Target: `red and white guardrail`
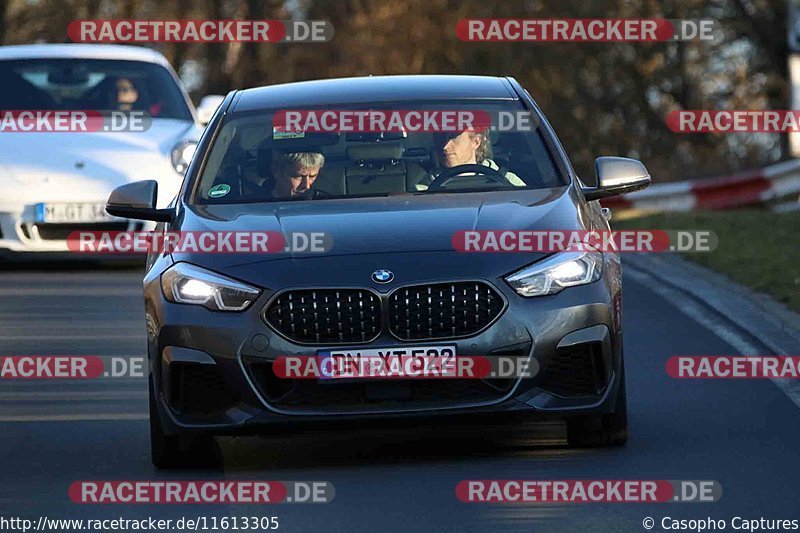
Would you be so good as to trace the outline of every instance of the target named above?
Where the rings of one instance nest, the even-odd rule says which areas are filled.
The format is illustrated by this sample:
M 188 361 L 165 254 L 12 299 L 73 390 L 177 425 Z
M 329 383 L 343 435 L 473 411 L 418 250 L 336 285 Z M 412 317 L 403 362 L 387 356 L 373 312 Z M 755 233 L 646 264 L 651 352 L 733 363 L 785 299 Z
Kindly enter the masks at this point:
M 625 210 L 629 209 L 650 212 L 689 211 L 699 209 L 725 209 L 759 204 L 791 196 L 794 205 L 798 203 L 797 195 L 800 194 L 800 159 L 793 159 L 768 166 L 762 169 L 713 178 L 651 185 L 646 189 L 622 196 L 605 199 L 601 202 L 603 206 Z

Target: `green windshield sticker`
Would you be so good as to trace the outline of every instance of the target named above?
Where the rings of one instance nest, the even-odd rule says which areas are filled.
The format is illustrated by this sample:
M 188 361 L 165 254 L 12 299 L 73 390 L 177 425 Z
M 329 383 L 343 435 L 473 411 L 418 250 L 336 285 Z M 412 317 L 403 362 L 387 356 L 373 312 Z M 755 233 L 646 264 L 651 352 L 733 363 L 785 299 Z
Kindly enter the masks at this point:
M 213 187 L 209 190 L 208 196 L 211 198 L 218 198 L 227 195 L 231 189 L 230 185 L 224 184 L 220 184 Z

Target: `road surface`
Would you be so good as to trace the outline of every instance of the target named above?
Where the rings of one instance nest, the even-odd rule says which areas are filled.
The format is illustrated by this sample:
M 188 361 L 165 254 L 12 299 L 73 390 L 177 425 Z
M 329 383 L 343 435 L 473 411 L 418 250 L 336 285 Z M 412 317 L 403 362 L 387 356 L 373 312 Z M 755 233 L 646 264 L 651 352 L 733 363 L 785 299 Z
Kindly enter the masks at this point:
M 800 409 L 769 380 L 673 380 L 664 373 L 665 362 L 671 355 L 730 354 L 739 353 L 716 333 L 638 279 L 625 277 L 624 321 L 630 428 L 629 445 L 618 449 L 570 450 L 557 445 L 561 429 L 545 426 L 536 438 L 519 437 L 515 427 L 498 437 L 478 426 L 455 434 L 428 426 L 391 431 L 373 428 L 287 437 L 219 439 L 225 463 L 221 471 L 157 472 L 149 462 L 146 378 L 103 379 L 80 381 L 0 381 L 0 458 L 0 516 L 36 519 L 40 516 L 69 519 L 278 516 L 281 531 L 645 531 L 642 520 L 651 516 L 660 532 L 662 517 L 725 519 L 730 531 L 732 518 L 800 519 L 798 444 L 800 440 Z M 141 272 L 136 268 L 49 268 L 0 271 L 0 338 L 2 355 L 41 355 L 58 354 L 145 357 Z M 337 494 L 331 503 L 311 505 L 76 505 L 66 491 L 74 480 L 228 479 L 325 480 L 333 483 Z M 715 503 L 510 505 L 462 503 L 455 498 L 455 486 L 462 479 L 664 479 L 717 480 L 723 488 L 722 498 Z

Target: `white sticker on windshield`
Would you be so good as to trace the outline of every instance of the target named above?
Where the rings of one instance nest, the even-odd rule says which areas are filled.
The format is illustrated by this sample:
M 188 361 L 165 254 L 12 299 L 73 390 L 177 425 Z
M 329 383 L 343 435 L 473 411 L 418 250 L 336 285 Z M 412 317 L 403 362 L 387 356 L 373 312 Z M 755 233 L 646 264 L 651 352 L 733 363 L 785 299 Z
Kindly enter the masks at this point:
M 287 131 L 276 128 L 273 128 L 273 139 L 290 139 L 305 138 L 305 132 L 301 131 Z

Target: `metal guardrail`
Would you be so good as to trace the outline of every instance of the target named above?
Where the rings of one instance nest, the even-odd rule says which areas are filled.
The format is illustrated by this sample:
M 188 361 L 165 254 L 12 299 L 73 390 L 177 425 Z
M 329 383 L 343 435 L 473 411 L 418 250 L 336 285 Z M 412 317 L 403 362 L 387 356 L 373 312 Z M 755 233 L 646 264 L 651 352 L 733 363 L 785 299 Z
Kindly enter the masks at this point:
M 800 205 L 797 198 L 800 193 L 800 159 L 792 159 L 756 170 L 712 178 L 651 185 L 649 188 L 619 197 L 609 198 L 601 202 L 603 206 L 612 208 L 622 213 L 632 211 L 638 214 L 683 211 L 689 211 L 699 209 L 727 209 L 776 202 L 787 197 L 791 198 L 791 202 L 776 204 L 773 209 L 780 211 L 786 211 Z

